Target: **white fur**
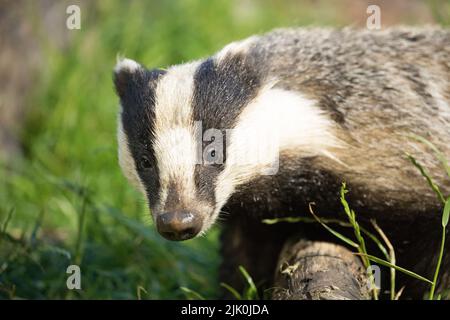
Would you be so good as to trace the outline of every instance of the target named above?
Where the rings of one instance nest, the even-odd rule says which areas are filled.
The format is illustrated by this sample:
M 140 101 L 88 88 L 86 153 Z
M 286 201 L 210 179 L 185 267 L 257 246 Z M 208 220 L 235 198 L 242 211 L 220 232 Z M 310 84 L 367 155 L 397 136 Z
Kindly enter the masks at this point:
M 138 175 L 136 168 L 135 162 L 132 156 L 128 146 L 128 141 L 125 133 L 124 133 L 121 119 L 119 116 L 118 127 L 118 154 L 119 164 L 128 180 L 145 195 L 145 189 Z
M 232 56 L 233 55 L 241 54 L 245 54 L 251 46 L 259 37 L 257 36 L 253 36 L 246 39 L 240 41 L 236 41 L 231 43 L 227 45 L 215 55 L 216 58 L 219 63 L 222 60 L 228 55 Z
M 276 170 L 266 170 L 276 168 L 279 155 L 281 151 L 293 151 L 297 156 L 301 155 L 308 156 L 321 155 L 336 159 L 333 154 L 332 149 L 341 147 L 341 143 L 333 133 L 333 122 L 316 106 L 316 102 L 306 98 L 300 94 L 270 87 L 263 90 L 246 108 L 239 117 L 237 126 L 232 132 L 231 141 L 227 149 L 227 159 L 224 170 L 218 177 L 216 188 L 216 214 L 210 218 L 209 224 L 213 223 L 220 210 L 234 191 L 237 186 L 250 180 L 255 177 L 265 173 L 276 174 Z M 252 158 L 255 154 L 259 155 L 256 160 Z
M 120 73 L 120 72 L 125 70 L 130 72 L 134 72 L 141 67 L 136 61 L 130 59 L 124 58 L 118 58 L 117 61 L 117 63 L 114 69 L 115 74 L 116 73 Z
M 199 63 L 195 62 L 189 64 L 170 68 L 158 84 L 156 90 L 154 136 L 154 148 L 159 170 L 160 183 L 161 187 L 160 194 L 160 203 L 164 203 L 167 196 L 167 188 L 170 181 L 176 181 L 183 186 L 183 192 L 180 196 L 194 201 L 195 186 L 194 181 L 194 172 L 196 160 L 196 148 L 195 133 L 193 125 L 192 104 L 192 98 L 194 82 L 193 75 Z

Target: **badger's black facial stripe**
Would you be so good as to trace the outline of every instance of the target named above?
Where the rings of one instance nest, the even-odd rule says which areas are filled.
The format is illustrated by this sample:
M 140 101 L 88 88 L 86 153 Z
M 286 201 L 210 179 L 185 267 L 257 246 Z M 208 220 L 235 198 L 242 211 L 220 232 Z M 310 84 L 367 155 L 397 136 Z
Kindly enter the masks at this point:
M 219 62 L 210 58 L 201 64 L 194 76 L 193 112 L 194 120 L 201 120 L 204 128 L 208 129 L 212 128 L 219 129 L 229 129 L 233 127 L 237 117 L 245 105 L 255 97 L 261 85 L 262 80 L 254 61 L 249 57 L 239 54 L 234 55 L 227 55 Z
M 165 199 L 163 211 L 175 211 L 173 212 L 185 210 L 188 204 L 183 203 L 184 200 L 182 196 L 183 190 L 182 191 L 183 186 L 178 183 L 178 181 L 172 180 L 167 187 L 167 198 Z
M 197 164 L 195 168 L 194 174 L 194 178 L 196 187 L 197 195 L 198 197 L 212 205 L 216 204 L 215 203 L 215 194 L 211 191 L 216 189 L 215 182 L 219 173 L 222 169 L 222 166 L 210 165 L 205 165 Z
M 262 83 L 262 79 L 254 60 L 249 56 L 241 54 L 228 54 L 219 61 L 209 58 L 200 65 L 194 76 L 193 109 L 193 113 L 194 121 L 202 121 L 202 132 L 208 129 L 218 129 L 223 131 L 233 128 L 242 109 L 257 95 Z M 214 193 L 210 191 L 215 189 L 215 182 L 224 165 L 209 165 L 201 164 L 196 166 L 195 173 L 195 180 L 198 195 L 203 199 L 214 204 Z M 226 161 L 225 154 L 225 149 L 223 149 L 224 161 Z M 224 148 L 226 141 L 227 137 L 224 135 Z
M 157 169 L 154 152 L 152 145 L 153 137 L 153 127 L 155 96 L 155 90 L 158 79 L 166 72 L 161 70 L 147 70 L 141 67 L 134 70 L 122 69 L 114 73 L 114 81 L 117 92 L 120 98 L 122 107 L 121 118 L 123 129 L 127 137 L 128 147 L 135 162 L 137 171 L 142 183 L 146 190 L 150 203 L 154 202 L 159 188 L 159 182 Z M 144 158 L 148 161 L 144 168 L 139 162 Z

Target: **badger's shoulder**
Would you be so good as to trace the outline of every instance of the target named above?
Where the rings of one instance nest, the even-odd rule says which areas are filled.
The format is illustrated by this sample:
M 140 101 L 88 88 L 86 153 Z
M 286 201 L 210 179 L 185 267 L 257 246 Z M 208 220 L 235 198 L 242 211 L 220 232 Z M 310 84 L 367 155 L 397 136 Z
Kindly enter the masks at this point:
M 333 149 L 332 154 L 336 161 L 325 158 L 319 160 L 320 166 L 338 175 L 341 179 L 353 182 L 374 193 L 383 191 L 384 198 L 413 203 L 422 193 L 431 204 L 435 200 L 419 173 L 409 163 L 404 154 L 411 153 L 430 170 L 438 182 L 446 189 L 450 187 L 443 170 L 428 149 L 407 136 L 413 134 L 424 136 L 436 145 L 449 157 L 450 123 L 450 30 L 433 27 L 416 28 L 398 27 L 380 31 L 356 30 L 351 28 L 337 29 L 279 29 L 264 35 L 253 37 L 227 46 L 216 55 L 221 62 L 233 61 L 229 57 L 240 57 L 242 62 L 257 70 L 261 80 L 274 83 L 274 89 L 302 98 L 303 104 L 298 102 L 296 107 L 289 109 L 299 111 L 286 117 L 287 122 L 297 122 L 297 128 L 310 128 L 301 121 L 308 117 L 305 106 L 310 105 L 317 113 L 314 123 L 325 121 L 337 139 L 345 141 L 345 147 Z M 289 101 L 295 101 L 275 97 L 271 103 L 278 106 Z M 294 144 L 294 153 L 301 157 L 302 144 Z M 302 140 L 312 142 L 305 135 L 293 135 L 295 141 Z M 283 109 L 271 108 L 274 114 Z M 415 191 L 410 188 L 415 185 Z

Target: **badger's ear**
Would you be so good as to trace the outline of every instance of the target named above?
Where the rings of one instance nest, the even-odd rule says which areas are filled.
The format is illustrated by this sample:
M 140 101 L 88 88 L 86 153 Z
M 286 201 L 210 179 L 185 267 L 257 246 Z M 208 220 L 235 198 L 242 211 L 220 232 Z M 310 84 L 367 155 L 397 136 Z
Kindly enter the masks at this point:
M 117 63 L 114 69 L 114 83 L 116 91 L 119 96 L 122 100 L 125 100 L 127 93 L 130 93 L 130 91 L 134 91 L 133 88 L 140 87 L 142 86 L 143 74 L 145 70 L 142 66 L 133 60 L 124 58 L 122 59 L 118 59 Z
M 149 70 L 133 60 L 124 58 L 119 60 L 118 61 L 114 70 L 114 83 L 116 91 L 121 100 L 123 106 L 139 104 L 145 101 L 152 102 L 154 94 L 154 91 L 157 80 L 165 71 L 157 69 Z

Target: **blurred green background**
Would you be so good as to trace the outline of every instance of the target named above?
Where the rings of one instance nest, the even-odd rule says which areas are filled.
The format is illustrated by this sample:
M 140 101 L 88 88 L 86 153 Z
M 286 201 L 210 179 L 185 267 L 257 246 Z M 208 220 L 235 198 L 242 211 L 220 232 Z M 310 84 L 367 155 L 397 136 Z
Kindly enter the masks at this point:
M 218 226 L 205 237 L 181 243 L 171 243 L 161 238 L 154 229 L 142 196 L 132 189 L 122 175 L 117 163 L 115 130 L 118 105 L 111 79 L 113 69 L 118 54 L 134 59 L 149 67 L 163 67 L 210 55 L 231 41 L 278 27 L 308 25 L 325 26 L 365 26 L 367 4 L 379 4 L 382 11 L 382 25 L 440 23 L 449 22 L 450 1 L 274 1 L 227 0 L 107 1 L 4 1 L 0 2 L 0 109 L 0 298 L 83 299 L 98 298 L 136 299 L 191 298 L 193 294 L 180 289 L 185 286 L 207 298 L 218 297 L 220 288 L 217 276 L 220 259 L 218 252 Z M 66 286 L 66 267 L 74 263 L 81 267 L 81 290 L 68 290 Z M 78 4 L 81 10 L 81 30 L 66 29 L 66 9 L 69 4 Z

